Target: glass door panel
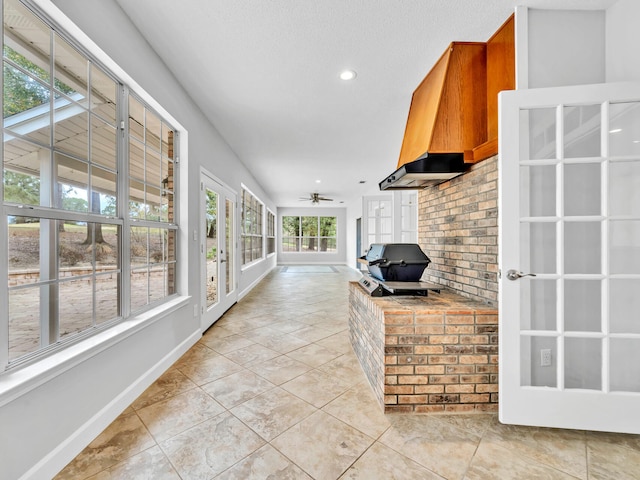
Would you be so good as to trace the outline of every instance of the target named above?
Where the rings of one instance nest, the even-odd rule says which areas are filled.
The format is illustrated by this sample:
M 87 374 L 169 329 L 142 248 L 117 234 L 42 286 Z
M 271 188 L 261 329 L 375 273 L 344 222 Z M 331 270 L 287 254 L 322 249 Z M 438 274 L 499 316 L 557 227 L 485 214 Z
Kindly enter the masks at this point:
M 206 285 L 206 308 L 210 307 L 218 302 L 218 231 L 217 219 L 218 217 L 218 194 L 206 187 L 206 207 L 205 236 L 206 277 L 205 281 Z
M 227 295 L 234 291 L 234 287 L 235 283 L 234 278 L 234 265 L 235 251 L 233 239 L 234 237 L 234 215 L 235 207 L 234 202 L 229 199 L 226 199 L 225 206 L 225 261 L 225 291 Z

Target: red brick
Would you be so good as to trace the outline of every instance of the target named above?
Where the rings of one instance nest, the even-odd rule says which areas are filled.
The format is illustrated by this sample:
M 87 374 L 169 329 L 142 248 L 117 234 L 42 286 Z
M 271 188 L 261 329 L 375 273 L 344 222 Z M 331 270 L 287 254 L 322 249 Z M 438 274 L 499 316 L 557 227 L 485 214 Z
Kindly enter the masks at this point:
M 447 365 L 445 368 L 445 372 L 448 374 L 471 374 L 475 373 L 475 367 L 472 365 Z
M 428 384 L 428 377 L 425 375 L 399 375 L 398 378 L 398 384 L 405 385 Z
M 413 373 L 413 366 L 386 366 L 385 369 L 385 374 L 391 375 L 396 374 L 405 374 L 409 375 Z
M 421 345 L 419 346 L 414 346 L 414 353 L 417 354 L 423 354 L 427 355 L 432 354 L 442 354 L 444 350 L 444 347 L 440 345 L 434 346 L 428 345 Z
M 393 395 L 385 395 L 384 397 L 384 401 L 385 405 L 390 405 L 397 404 L 397 396 Z
M 432 404 L 436 403 L 437 404 L 442 404 L 459 403 L 459 396 L 457 395 L 429 395 L 429 403 Z
M 412 314 L 391 314 L 385 313 L 384 318 L 384 323 L 387 325 L 413 325 L 414 322 Z
M 415 408 L 415 412 L 418 413 L 441 413 L 445 411 L 445 405 L 441 404 L 434 404 L 432 405 L 417 405 Z
M 413 395 L 407 396 L 399 395 L 398 398 L 398 404 L 423 404 L 427 402 L 427 396 L 425 395 Z
M 442 324 L 444 321 L 444 314 L 415 314 L 415 325 L 422 324 Z
M 440 325 L 426 325 L 418 326 L 418 324 L 415 328 L 415 335 L 441 335 L 445 333 L 444 326 Z
M 429 344 L 457 344 L 459 341 L 459 337 L 456 335 L 431 335 L 429 338 Z
M 459 376 L 455 375 L 429 375 L 429 384 L 448 384 L 459 383 Z
M 445 334 L 471 334 L 475 333 L 475 327 L 471 325 L 447 325 L 445 328 Z M 462 338 L 461 341 L 462 343 Z
M 497 393 L 499 390 L 499 385 L 497 384 L 479 384 L 477 385 L 476 386 L 476 393 Z
M 385 334 L 392 335 L 410 335 L 414 334 L 414 327 L 412 326 L 386 326 L 384 332 L 385 330 Z
M 427 358 L 429 358 L 429 364 L 457 364 L 458 362 L 458 357 L 454 355 L 431 355 Z
M 460 403 L 488 403 L 490 400 L 490 394 L 460 394 Z
M 414 394 L 413 386 L 409 385 L 386 385 L 384 389 L 385 395 Z
M 470 325 L 474 325 L 474 315 L 457 315 L 447 314 L 445 321 L 446 324 L 457 324 Z
M 435 394 L 444 393 L 445 389 L 445 385 L 415 385 L 415 394 Z
M 415 374 L 444 374 L 445 372 L 445 367 L 442 365 L 436 365 L 424 366 L 420 365 L 415 367 Z
M 465 344 L 487 344 L 489 341 L 489 337 L 486 335 L 461 335 L 460 338 L 460 343 Z
M 449 385 L 446 385 L 445 390 L 446 393 L 475 393 L 475 386 L 473 385 L 466 385 L 453 384 Z
M 445 405 L 445 412 L 460 413 L 469 413 L 475 411 L 475 406 L 472 404 L 460 405 L 462 404 L 449 404 Z
M 460 355 L 459 360 L 460 364 L 484 364 L 488 363 L 488 359 L 486 355 Z
M 461 375 L 460 378 L 460 383 L 479 384 L 484 384 L 489 383 L 489 376 L 487 375 Z

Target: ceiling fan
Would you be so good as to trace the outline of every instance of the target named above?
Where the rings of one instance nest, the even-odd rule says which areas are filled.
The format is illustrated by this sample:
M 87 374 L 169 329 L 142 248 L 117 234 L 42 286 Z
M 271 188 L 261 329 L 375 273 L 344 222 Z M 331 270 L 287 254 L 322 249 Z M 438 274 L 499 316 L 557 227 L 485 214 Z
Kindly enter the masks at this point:
M 319 201 L 333 201 L 333 199 L 325 197 L 318 193 L 310 193 L 308 198 L 304 197 L 299 199 L 301 201 L 311 201 L 312 203 L 313 204 L 317 204 L 321 202 Z

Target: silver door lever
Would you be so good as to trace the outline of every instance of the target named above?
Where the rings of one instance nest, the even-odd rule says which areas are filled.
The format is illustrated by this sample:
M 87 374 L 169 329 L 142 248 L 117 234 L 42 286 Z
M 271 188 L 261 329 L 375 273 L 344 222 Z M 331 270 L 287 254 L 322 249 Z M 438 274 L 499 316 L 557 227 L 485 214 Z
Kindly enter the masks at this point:
M 519 279 L 519 278 L 528 276 L 535 277 L 536 275 L 537 274 L 529 273 L 525 274 L 512 269 L 507 271 L 507 275 L 506 275 L 508 279 L 514 281 Z

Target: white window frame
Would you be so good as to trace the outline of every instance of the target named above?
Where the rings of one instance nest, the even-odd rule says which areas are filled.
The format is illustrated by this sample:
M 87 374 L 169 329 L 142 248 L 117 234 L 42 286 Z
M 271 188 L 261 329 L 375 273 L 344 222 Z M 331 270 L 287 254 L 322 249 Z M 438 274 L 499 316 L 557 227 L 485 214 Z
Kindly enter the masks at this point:
M 265 259 L 265 204 L 247 187 L 241 183 L 241 190 L 240 209 L 241 213 L 240 218 L 241 228 L 240 237 L 241 249 L 240 247 L 241 267 L 241 271 L 259 263 Z M 245 233 L 245 214 L 246 210 L 245 205 L 245 192 L 253 198 L 260 207 L 255 212 L 259 212 L 260 220 L 259 233 Z M 260 244 L 261 248 L 260 256 L 253 258 L 249 261 L 245 263 L 245 239 L 248 237 L 255 239 Z M 252 221 L 251 226 L 253 230 L 254 223 Z M 251 249 L 253 249 L 253 240 Z
M 185 224 L 179 227 L 179 218 L 187 219 L 188 206 L 186 196 L 183 202 L 178 201 L 179 190 L 186 190 L 187 179 L 180 176 L 178 167 L 181 150 L 186 151 L 187 133 L 174 118 L 66 17 L 50 3 L 24 0 L 23 4 L 41 18 L 44 22 L 117 83 L 120 106 L 117 122 L 125 118 L 122 106 L 128 99 L 129 92 L 134 93 L 146 106 L 160 116 L 175 131 L 174 170 L 174 221 L 166 226 L 176 232 L 175 267 L 175 292 L 137 311 L 131 316 L 127 308 L 130 302 L 130 296 L 128 279 L 130 274 L 128 235 L 129 227 L 134 223 L 128 215 L 127 149 L 122 145 L 123 139 L 118 139 L 118 170 L 122 173 L 117 177 L 118 215 L 114 218 L 91 213 L 79 215 L 74 212 L 29 205 L 29 216 L 44 218 L 66 218 L 115 224 L 120 227 L 119 251 L 121 268 L 120 299 L 122 306 L 120 310 L 121 316 L 104 324 L 104 328 L 94 328 L 72 336 L 67 340 L 40 349 L 9 362 L 8 352 L 9 340 L 6 325 L 8 321 L 8 295 L 7 291 L 9 266 L 6 255 L 8 228 L 4 219 L 20 206 L 5 204 L 2 183 L 0 181 L 0 205 L 2 209 L 3 220 L 0 224 L 0 250 L 5 253 L 0 254 L 0 269 L 3 273 L 0 282 L 0 305 L 3 305 L 0 317 L 0 377 L 4 371 L 28 364 L 58 352 L 71 350 L 75 356 L 80 351 L 90 351 L 103 339 L 112 341 L 129 329 L 135 328 L 159 318 L 158 314 L 171 311 L 187 301 L 184 279 L 187 273 L 186 251 L 178 248 L 179 243 L 186 244 L 185 237 L 189 227 Z M 78 343 L 89 336 L 95 337 L 89 343 Z M 118 133 L 128 132 L 122 123 Z M 180 143 L 180 137 L 185 141 L 183 148 Z M 158 222 L 147 222 L 157 227 Z M 185 154 L 183 166 L 187 160 Z M 123 327 L 123 320 L 127 321 Z

